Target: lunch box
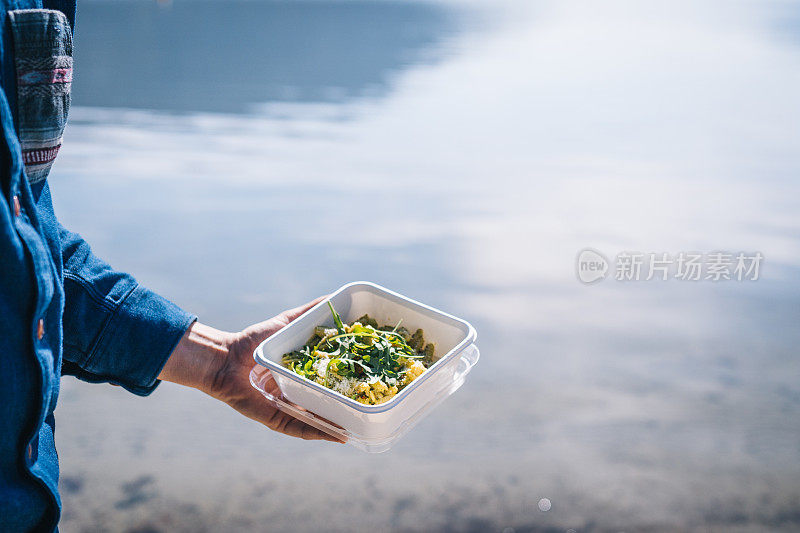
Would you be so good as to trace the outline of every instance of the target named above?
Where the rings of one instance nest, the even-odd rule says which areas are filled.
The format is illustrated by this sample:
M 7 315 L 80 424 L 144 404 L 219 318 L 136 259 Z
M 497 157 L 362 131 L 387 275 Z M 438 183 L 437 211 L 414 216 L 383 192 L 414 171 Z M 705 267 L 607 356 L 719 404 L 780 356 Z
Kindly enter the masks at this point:
M 296 374 L 281 364 L 283 354 L 298 349 L 308 341 L 316 326 L 335 327 L 326 301 L 321 302 L 261 343 L 253 353 L 257 363 L 250 375 L 251 383 L 277 408 L 325 432 L 368 452 L 384 452 L 433 408 L 460 387 L 480 356 L 478 348 L 474 344 L 477 333 L 468 322 L 369 282 L 353 282 L 342 287 L 328 298 L 345 323 L 351 323 L 367 313 L 380 324 L 395 324 L 402 318 L 402 325 L 412 332 L 419 328 L 423 328 L 426 342 L 434 342 L 436 362 L 425 372 L 388 401 L 377 405 L 365 405 Z

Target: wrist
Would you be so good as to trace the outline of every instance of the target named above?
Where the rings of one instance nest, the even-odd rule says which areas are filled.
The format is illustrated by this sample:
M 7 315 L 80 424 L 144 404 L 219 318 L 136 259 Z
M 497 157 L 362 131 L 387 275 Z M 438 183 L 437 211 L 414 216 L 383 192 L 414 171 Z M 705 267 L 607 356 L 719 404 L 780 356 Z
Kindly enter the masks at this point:
M 168 359 L 160 374 L 159 379 L 198 389 L 209 394 L 213 391 L 217 377 L 222 374 L 229 354 L 234 335 L 230 333 L 219 330 L 195 321 L 186 331 Z

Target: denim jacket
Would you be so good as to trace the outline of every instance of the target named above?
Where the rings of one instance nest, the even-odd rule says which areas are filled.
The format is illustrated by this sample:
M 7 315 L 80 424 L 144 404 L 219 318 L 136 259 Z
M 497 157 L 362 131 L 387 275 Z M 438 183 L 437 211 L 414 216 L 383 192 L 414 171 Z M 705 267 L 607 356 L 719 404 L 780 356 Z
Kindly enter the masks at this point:
M 61 375 L 69 374 L 90 382 L 110 382 L 142 396 L 148 394 L 158 385 L 157 375 L 184 332 L 196 318 L 136 282 L 130 275 L 116 271 L 93 254 L 88 244 L 78 235 L 59 225 L 47 181 L 67 118 L 72 71 L 72 28 L 75 10 L 74 0 L 0 0 L 0 132 L 0 321 L 0 531 L 55 530 L 60 513 L 54 414 Z

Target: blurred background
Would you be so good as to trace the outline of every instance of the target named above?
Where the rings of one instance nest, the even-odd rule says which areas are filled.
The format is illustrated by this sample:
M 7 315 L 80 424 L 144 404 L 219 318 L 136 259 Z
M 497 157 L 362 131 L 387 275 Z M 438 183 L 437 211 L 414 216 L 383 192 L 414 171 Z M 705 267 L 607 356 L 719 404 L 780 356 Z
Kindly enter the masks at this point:
M 800 158 L 800 4 L 786 1 L 688 2 L 270 0 L 81 0 L 76 23 L 74 104 L 61 155 L 50 177 L 57 211 L 64 225 L 83 234 L 98 254 L 217 328 L 236 330 L 357 279 L 371 280 L 473 322 L 483 356 L 465 385 L 387 453 L 371 456 L 347 446 L 298 441 L 272 433 L 195 391 L 164 383 L 150 398 L 137 398 L 118 388 L 65 379 L 57 411 L 64 533 L 100 531 L 452 531 L 456 532 L 794 530 L 800 528 Z M 575 278 L 575 255 L 587 246 L 604 252 L 759 251 L 765 256 L 758 282 L 615 281 L 584 285 Z

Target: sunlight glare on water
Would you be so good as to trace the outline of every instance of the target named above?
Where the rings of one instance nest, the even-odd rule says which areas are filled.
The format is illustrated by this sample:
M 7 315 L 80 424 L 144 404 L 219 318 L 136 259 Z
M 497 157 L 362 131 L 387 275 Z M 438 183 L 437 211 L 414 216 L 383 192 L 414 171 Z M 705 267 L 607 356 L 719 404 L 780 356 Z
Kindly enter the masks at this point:
M 269 523 L 272 530 L 352 530 L 355 512 L 360 529 L 494 531 L 542 528 L 684 528 L 697 526 L 796 527 L 799 469 L 798 321 L 800 124 L 800 23 L 795 2 L 497 2 L 194 2 L 177 0 L 165 8 L 145 2 L 85 2 L 79 6 L 74 107 L 61 154 L 50 178 L 58 214 L 66 226 L 83 234 L 99 254 L 216 327 L 235 330 L 355 280 L 369 279 L 473 322 L 483 357 L 463 387 L 385 455 L 369 456 L 345 447 L 293 441 L 258 427 L 202 395 L 165 383 L 147 400 L 105 387 L 65 380 L 58 413 L 65 532 L 94 528 L 245 531 Z M 759 251 L 766 257 L 761 278 L 754 282 L 619 282 L 609 279 L 588 287 L 575 278 L 575 256 L 588 246 L 604 252 Z M 356 509 L 341 507 L 338 494 L 348 494 Z M 308 501 L 329 512 L 308 515 Z

